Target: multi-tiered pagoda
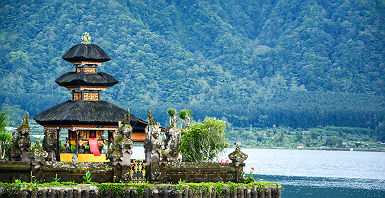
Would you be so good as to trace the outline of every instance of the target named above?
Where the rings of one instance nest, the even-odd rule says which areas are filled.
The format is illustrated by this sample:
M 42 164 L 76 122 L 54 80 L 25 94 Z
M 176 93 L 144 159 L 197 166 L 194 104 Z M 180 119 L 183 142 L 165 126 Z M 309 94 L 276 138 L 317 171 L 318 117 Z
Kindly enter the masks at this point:
M 114 77 L 106 73 L 99 71 L 99 67 L 105 62 L 112 60 L 98 45 L 90 43 L 90 38 L 87 32 L 82 36 L 82 43 L 74 46 L 66 52 L 62 58 L 72 64 L 75 68 L 75 72 L 69 72 L 59 77 L 56 81 L 58 85 L 65 87 L 72 92 L 72 99 L 57 105 L 35 116 L 34 120 L 46 129 L 68 130 L 68 137 L 67 141 L 76 148 L 94 146 L 96 141 L 99 149 L 112 141 L 113 133 L 117 131 L 118 127 L 118 122 L 123 120 L 126 111 L 117 106 L 106 101 L 101 100 L 101 93 L 109 87 L 116 85 L 118 82 Z M 135 142 L 144 142 L 145 138 L 144 129 L 148 123 L 137 118 L 131 114 L 131 124 L 133 127 L 132 140 Z

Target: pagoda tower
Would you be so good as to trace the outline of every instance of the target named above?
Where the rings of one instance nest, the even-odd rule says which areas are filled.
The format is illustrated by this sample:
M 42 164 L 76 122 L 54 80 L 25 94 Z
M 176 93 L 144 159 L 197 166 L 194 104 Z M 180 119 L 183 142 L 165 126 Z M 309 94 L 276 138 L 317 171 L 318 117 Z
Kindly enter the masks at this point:
M 59 77 L 55 82 L 59 85 L 68 89 L 72 94 L 71 100 L 66 101 L 40 113 L 33 118 L 37 123 L 43 126 L 45 130 L 57 130 L 57 141 L 59 138 L 59 131 L 64 129 L 68 131 L 67 143 L 76 147 L 76 154 L 81 146 L 82 149 L 90 147 L 95 151 L 95 144 L 97 144 L 98 150 L 105 145 L 111 143 L 113 138 L 113 133 L 118 130 L 118 122 L 122 121 L 127 111 L 111 103 L 101 100 L 101 93 L 109 87 L 116 85 L 118 82 L 114 77 L 106 73 L 99 71 L 99 67 L 105 62 L 112 60 L 98 45 L 90 43 L 90 37 L 87 32 L 82 35 L 82 43 L 74 46 L 68 50 L 62 58 L 66 61 L 70 62 L 74 67 L 75 71 L 66 73 Z M 131 126 L 133 127 L 132 140 L 135 142 L 144 142 L 145 138 L 145 134 L 144 130 L 148 123 L 145 121 L 137 118 L 131 114 Z M 107 136 L 105 137 L 105 131 Z

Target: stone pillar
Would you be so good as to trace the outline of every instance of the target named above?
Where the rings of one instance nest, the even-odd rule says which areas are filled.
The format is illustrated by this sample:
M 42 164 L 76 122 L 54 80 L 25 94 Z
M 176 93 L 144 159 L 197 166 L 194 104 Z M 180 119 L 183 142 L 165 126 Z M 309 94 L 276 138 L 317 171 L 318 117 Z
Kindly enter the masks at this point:
M 237 143 L 236 147 L 235 151 L 234 151 L 228 155 L 229 159 L 231 160 L 233 165 L 236 167 L 237 171 L 236 178 L 236 182 L 239 183 L 244 182 L 243 169 L 245 165 L 245 163 L 242 163 L 247 159 L 248 155 L 240 151 L 240 145 L 238 144 Z
M 177 162 L 178 160 L 178 154 L 179 154 L 178 150 L 181 140 L 181 131 L 176 125 L 176 115 L 172 115 L 174 116 L 170 116 L 170 120 L 171 120 L 169 128 L 167 129 L 165 133 L 166 137 L 166 140 L 164 156 L 164 161 Z
M 148 110 L 148 120 L 149 120 L 148 124 L 145 129 L 145 132 L 146 136 L 144 144 L 145 154 L 145 159 L 148 165 L 150 165 L 151 157 L 152 144 L 151 143 L 151 134 L 152 130 L 150 130 L 150 126 L 154 126 L 155 124 L 154 119 L 152 115 L 150 110 Z
M 22 125 L 18 125 L 16 130 L 13 134 L 13 141 L 12 148 L 10 151 L 10 159 L 13 161 L 17 161 L 30 162 L 30 160 L 28 154 L 30 151 L 31 143 L 29 135 L 30 134 L 29 119 L 29 114 L 27 113 L 23 118 L 23 120 Z
M 57 157 L 57 152 L 60 152 L 57 150 L 58 140 L 57 133 L 57 129 L 52 129 L 44 128 L 44 134 L 43 145 L 43 149 L 48 153 L 47 160 L 48 161 L 55 161 L 57 160 L 56 155 Z
M 57 128 L 56 131 L 56 160 L 59 161 L 60 161 L 60 149 L 61 145 L 60 138 L 60 133 L 61 129 Z
M 133 141 L 131 140 L 131 136 L 133 128 L 130 124 L 130 112 L 131 111 L 127 110 L 127 114 L 124 116 L 124 120 L 121 122 L 119 122 L 119 128 L 117 132 L 113 136 L 113 141 L 108 152 L 107 157 L 111 162 L 114 167 L 114 176 L 118 177 L 124 181 L 130 181 L 130 167 L 131 163 L 132 147 Z
M 145 147 L 145 151 L 146 161 L 148 165 L 148 174 L 149 174 L 147 178 L 149 181 L 156 181 L 158 180 L 159 172 L 159 164 L 163 157 L 162 152 L 164 148 L 164 144 L 163 139 L 164 135 L 161 131 L 160 124 L 158 123 L 155 124 L 153 116 L 152 117 L 151 112 L 149 109 L 148 114 L 149 123 L 147 126 L 145 130 L 146 134 Z

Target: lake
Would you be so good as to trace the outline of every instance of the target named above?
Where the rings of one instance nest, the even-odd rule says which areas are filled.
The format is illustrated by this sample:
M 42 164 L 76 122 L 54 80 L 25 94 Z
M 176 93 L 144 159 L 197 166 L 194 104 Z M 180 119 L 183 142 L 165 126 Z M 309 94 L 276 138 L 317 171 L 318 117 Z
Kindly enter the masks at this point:
M 265 181 L 278 182 L 283 186 L 282 197 L 287 198 L 314 197 L 318 198 L 357 197 L 372 197 L 385 198 L 385 152 L 338 151 L 306 150 L 259 149 L 242 149 L 248 156 L 246 163 L 245 172 L 248 174 L 253 166 L 255 179 L 262 179 Z
M 282 194 L 282 198 L 303 198 L 301 197 L 330 198 L 348 197 L 352 198 L 359 197 L 385 198 L 385 152 L 339 151 L 305 150 L 264 149 L 257 149 L 243 148 L 242 151 L 249 155 L 246 161 L 245 173 L 250 173 L 252 166 L 254 169 L 253 173 L 256 180 L 260 180 L 280 183 L 283 187 Z M 144 158 L 144 152 L 142 147 L 134 147 L 133 152 L 133 158 Z M 226 158 L 226 156 L 235 149 L 227 149 L 220 158 Z

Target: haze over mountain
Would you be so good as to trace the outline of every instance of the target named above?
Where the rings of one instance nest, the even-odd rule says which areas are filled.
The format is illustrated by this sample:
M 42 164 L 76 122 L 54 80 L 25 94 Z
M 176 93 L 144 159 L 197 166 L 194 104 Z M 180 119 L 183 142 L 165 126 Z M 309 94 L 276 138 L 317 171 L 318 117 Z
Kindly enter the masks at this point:
M 103 48 L 112 59 L 101 67 L 102 71 L 112 74 L 120 83 L 102 94 L 102 98 L 125 108 L 129 107 L 133 113 L 145 119 L 147 109 L 151 108 L 162 125 L 167 121 L 166 110 L 171 107 L 192 109 L 196 120 L 209 116 L 222 117 L 234 125 L 247 127 L 249 123 L 263 127 L 277 125 L 306 128 L 321 125 L 354 126 L 374 128 L 385 119 L 385 0 L 303 0 L 299 1 L 277 0 L 218 0 L 214 1 L 202 0 L 111 0 L 21 1 L 1 0 L 0 5 L 0 102 L 15 114 L 28 110 L 31 116 L 70 98 L 70 92 L 55 84 L 55 79 L 74 68 L 60 57 L 71 47 L 81 42 L 82 32 L 89 32 L 93 42 Z

